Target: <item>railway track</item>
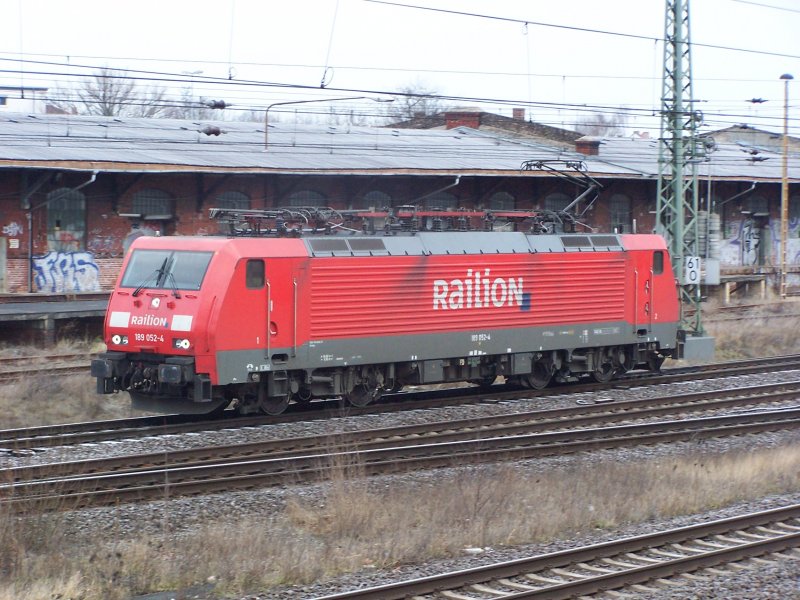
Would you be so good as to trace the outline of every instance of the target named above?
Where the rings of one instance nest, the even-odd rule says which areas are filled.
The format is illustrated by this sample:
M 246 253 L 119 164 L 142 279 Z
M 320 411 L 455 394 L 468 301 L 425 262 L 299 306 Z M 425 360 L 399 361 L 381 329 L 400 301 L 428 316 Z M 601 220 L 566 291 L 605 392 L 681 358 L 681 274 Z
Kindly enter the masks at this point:
M 33 448 L 202 431 L 210 431 L 234 427 L 242 427 L 330 418 L 335 416 L 386 413 L 411 409 L 431 408 L 491 400 L 497 401 L 548 396 L 559 393 L 577 393 L 590 391 L 622 389 L 639 386 L 759 373 L 800 369 L 800 355 L 753 359 L 665 370 L 661 375 L 633 373 L 610 384 L 579 383 L 551 387 L 538 391 L 495 385 L 488 389 L 470 388 L 455 388 L 431 391 L 427 390 L 388 395 L 375 404 L 362 408 L 343 406 L 339 400 L 314 402 L 309 405 L 291 405 L 288 413 L 275 417 L 260 416 L 236 417 L 227 410 L 223 418 L 209 419 L 202 416 L 188 416 L 170 415 L 75 423 L 0 430 L 0 448 L 12 452 Z
M 453 440 L 559 431 L 579 428 L 600 427 L 667 416 L 676 419 L 712 411 L 754 409 L 797 399 L 800 395 L 800 381 L 747 388 L 734 388 L 620 402 L 585 405 L 567 408 L 508 413 L 468 419 L 450 420 L 326 435 L 267 440 L 224 446 L 218 446 L 142 454 L 4 469 L 0 469 L 0 481 L 31 481 L 51 477 L 55 473 L 62 477 L 126 471 L 152 467 L 198 466 L 223 460 L 257 460 L 306 454 L 322 454 L 334 448 L 354 448 L 365 450 L 416 444 L 426 441 L 434 443 Z
M 219 457 L 188 465 L 144 466 L 119 472 L 73 475 L 60 475 L 53 464 L 51 475 L 32 480 L 25 480 L 25 470 L 5 473 L 5 480 L 11 483 L 0 484 L 0 506 L 19 512 L 64 509 L 157 499 L 325 480 L 334 469 L 355 466 L 360 475 L 374 475 L 509 460 L 519 460 L 635 445 L 703 439 L 797 428 L 800 424 L 800 408 L 750 412 L 732 415 L 578 429 L 541 433 L 523 433 L 506 429 L 503 436 L 492 430 L 477 434 L 474 430 L 441 434 L 434 439 L 380 440 L 376 446 L 363 443 L 358 447 L 275 454 L 260 458 L 249 456 L 237 458 Z
M 16 381 L 26 377 L 37 376 L 58 376 L 84 373 L 89 374 L 89 366 L 86 353 L 71 353 L 63 354 L 16 357 L 0 357 L 0 384 Z
M 748 514 L 726 519 L 549 554 L 370 588 L 326 596 L 317 600 L 398 600 L 408 598 L 424 599 L 477 600 L 488 598 L 500 600 L 574 598 L 611 590 L 623 590 L 627 588 L 647 594 L 655 592 L 658 588 L 680 586 L 677 576 L 698 571 L 711 575 L 725 575 L 731 570 L 747 568 L 739 562 L 778 553 L 800 561 L 800 504 L 777 509 Z

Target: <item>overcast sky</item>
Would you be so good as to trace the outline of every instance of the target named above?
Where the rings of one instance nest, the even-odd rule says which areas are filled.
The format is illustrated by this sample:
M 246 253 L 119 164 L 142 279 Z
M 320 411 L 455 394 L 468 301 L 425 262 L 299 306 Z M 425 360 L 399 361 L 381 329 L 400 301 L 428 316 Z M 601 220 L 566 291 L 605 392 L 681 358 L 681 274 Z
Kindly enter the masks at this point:
M 510 115 L 512 106 L 525 106 L 531 119 L 569 127 L 575 120 L 574 106 L 631 108 L 628 130 L 652 128 L 661 92 L 665 0 L 396 0 L 399 5 L 365 0 L 139 0 L 135 2 L 100 0 L 0 0 L 0 86 L 61 86 L 100 66 L 156 72 L 192 88 L 196 96 L 222 98 L 243 108 L 263 109 L 272 102 L 396 91 L 405 87 L 425 88 L 453 98 L 447 105 L 474 106 Z M 783 113 L 783 72 L 800 78 L 800 0 L 691 0 L 691 18 L 695 99 L 706 120 L 703 131 L 746 122 L 780 132 Z M 792 133 L 800 134 L 800 80 L 790 84 Z M 472 16 L 412 8 L 411 5 L 481 15 Z M 752 97 L 769 100 L 760 104 L 747 103 Z M 623 34 L 587 32 L 578 28 Z M 480 102 L 495 99 L 505 104 Z

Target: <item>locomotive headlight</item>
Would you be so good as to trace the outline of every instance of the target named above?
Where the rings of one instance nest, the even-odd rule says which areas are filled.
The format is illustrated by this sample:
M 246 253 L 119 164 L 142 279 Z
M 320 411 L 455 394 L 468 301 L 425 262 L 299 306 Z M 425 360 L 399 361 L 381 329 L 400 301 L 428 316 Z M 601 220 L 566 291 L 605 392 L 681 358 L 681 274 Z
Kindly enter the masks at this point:
M 191 346 L 189 339 L 181 338 L 173 338 L 173 347 L 176 349 L 189 350 Z
M 116 334 L 112 336 L 111 341 L 114 345 L 127 345 L 128 343 L 128 337 L 126 336 L 122 336 L 118 334 Z

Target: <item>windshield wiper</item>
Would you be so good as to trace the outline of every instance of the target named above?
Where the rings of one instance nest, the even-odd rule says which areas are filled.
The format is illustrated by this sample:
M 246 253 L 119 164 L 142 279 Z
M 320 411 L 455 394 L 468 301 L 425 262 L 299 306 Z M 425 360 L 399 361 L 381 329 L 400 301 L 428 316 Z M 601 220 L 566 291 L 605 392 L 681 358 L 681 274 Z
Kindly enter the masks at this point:
M 147 285 L 153 278 L 155 276 L 155 287 L 159 287 L 159 283 L 165 275 L 168 262 L 170 258 L 168 255 L 164 260 L 161 266 L 152 273 L 146 278 L 142 282 L 134 291 L 132 294 L 135 298 Z
M 171 282 L 172 292 L 175 298 L 181 298 L 181 296 L 178 290 L 177 284 L 173 273 L 170 271 L 167 276 L 170 282 Z

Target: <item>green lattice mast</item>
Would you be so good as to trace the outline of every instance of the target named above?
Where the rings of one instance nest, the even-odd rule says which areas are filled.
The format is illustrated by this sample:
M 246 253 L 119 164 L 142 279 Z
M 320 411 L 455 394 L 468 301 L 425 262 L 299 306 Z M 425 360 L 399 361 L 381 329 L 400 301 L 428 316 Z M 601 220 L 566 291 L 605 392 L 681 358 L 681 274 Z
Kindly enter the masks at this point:
M 673 271 L 680 284 L 682 327 L 695 336 L 702 334 L 700 303 L 700 284 L 699 269 L 693 261 L 698 256 L 698 205 L 697 164 L 702 158 L 702 145 L 698 143 L 696 128 L 700 116 L 693 106 L 690 48 L 689 0 L 667 0 L 665 25 L 663 87 L 661 102 L 661 129 L 659 147 L 659 174 L 657 192 L 656 229 L 666 240 L 671 254 Z

